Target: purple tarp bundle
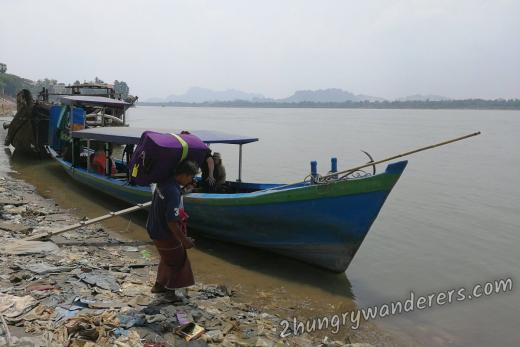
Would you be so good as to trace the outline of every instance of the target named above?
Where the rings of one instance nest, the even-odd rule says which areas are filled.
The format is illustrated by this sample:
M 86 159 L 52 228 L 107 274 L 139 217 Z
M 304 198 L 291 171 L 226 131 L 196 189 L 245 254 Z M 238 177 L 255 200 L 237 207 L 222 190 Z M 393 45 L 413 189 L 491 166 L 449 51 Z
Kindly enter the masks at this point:
M 158 183 L 170 177 L 179 163 L 184 159 L 195 161 L 200 166 L 204 161 L 209 149 L 206 144 L 196 136 L 188 133 L 174 134 L 149 131 L 145 131 L 141 136 L 130 161 L 130 182 L 139 185 L 148 185 L 152 183 Z

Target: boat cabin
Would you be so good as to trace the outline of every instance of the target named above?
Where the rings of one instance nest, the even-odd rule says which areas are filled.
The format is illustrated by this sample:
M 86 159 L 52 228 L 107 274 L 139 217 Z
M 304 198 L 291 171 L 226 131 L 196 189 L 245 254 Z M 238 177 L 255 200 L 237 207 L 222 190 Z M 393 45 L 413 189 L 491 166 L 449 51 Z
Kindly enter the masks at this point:
M 88 127 L 103 126 L 125 126 L 126 110 L 132 105 L 124 101 L 100 96 L 94 96 L 74 95 L 72 96 L 65 96 L 61 98 L 61 103 L 70 107 L 71 109 L 78 108 L 85 110 L 85 125 Z
M 60 156 L 65 160 L 70 162 L 72 168 L 83 169 L 90 173 L 95 174 L 92 160 L 96 151 L 102 149 L 105 153 L 106 162 L 104 176 L 108 178 L 128 181 L 129 177 L 129 169 L 128 164 L 131 158 L 135 146 L 139 141 L 143 132 L 149 130 L 165 133 L 180 133 L 180 130 L 164 129 L 151 129 L 128 127 L 100 127 L 85 129 L 71 132 L 71 138 L 70 147 L 63 150 Z M 189 132 L 198 137 L 207 145 L 216 144 L 233 144 L 238 145 L 238 178 L 236 182 L 229 182 L 235 187 L 241 186 L 241 190 L 243 189 L 247 190 L 252 188 L 242 184 L 242 165 L 243 145 L 249 143 L 258 141 L 258 138 L 229 134 L 215 131 L 197 130 Z M 122 159 L 112 159 L 116 156 Z M 117 168 L 113 171 L 113 166 Z

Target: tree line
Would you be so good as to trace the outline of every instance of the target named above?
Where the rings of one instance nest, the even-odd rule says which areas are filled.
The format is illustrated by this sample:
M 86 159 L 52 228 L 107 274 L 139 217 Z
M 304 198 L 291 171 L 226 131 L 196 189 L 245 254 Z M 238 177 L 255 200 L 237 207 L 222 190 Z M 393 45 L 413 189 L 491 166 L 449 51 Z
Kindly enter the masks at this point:
M 520 99 L 496 99 L 492 100 L 480 99 L 462 99 L 460 100 L 447 100 L 433 101 L 427 100 L 405 101 L 357 101 L 335 102 L 302 102 L 294 103 L 272 102 L 255 102 L 243 100 L 206 102 L 200 103 L 174 102 L 161 103 L 139 102 L 138 105 L 161 106 L 196 107 L 236 107 L 259 108 L 348 108 L 371 109 L 487 109 L 516 110 L 520 109 Z

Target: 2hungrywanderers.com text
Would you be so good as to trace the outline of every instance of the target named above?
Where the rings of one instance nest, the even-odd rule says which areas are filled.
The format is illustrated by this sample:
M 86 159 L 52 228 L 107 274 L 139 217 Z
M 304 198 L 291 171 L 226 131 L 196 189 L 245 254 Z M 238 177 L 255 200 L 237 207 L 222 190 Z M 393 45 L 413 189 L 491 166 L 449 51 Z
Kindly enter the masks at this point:
M 435 306 L 441 306 L 448 304 L 486 297 L 504 293 L 511 292 L 513 288 L 513 279 L 511 277 L 476 284 L 469 290 L 463 287 L 456 289 L 443 290 L 433 293 L 427 295 L 417 296 L 415 292 L 411 290 L 407 299 L 394 301 L 388 304 L 377 305 L 359 309 L 330 316 L 311 318 L 304 321 L 299 321 L 295 316 L 291 319 L 285 319 L 280 322 L 281 331 L 279 336 L 283 338 L 293 335 L 300 335 L 306 333 L 311 333 L 315 331 L 326 330 L 330 329 L 333 334 L 337 334 L 341 327 L 348 326 L 354 330 L 358 329 L 362 319 L 366 321 L 372 319 L 383 318 L 409 312 L 416 310 L 423 310 Z

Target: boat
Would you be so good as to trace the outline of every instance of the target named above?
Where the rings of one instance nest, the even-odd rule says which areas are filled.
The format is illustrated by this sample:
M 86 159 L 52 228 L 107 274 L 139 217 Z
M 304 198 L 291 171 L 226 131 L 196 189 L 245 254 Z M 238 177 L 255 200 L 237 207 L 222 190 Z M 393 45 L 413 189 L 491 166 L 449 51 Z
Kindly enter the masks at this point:
M 37 156 L 43 159 L 45 152 L 45 147 L 49 145 L 57 149 L 65 141 L 70 141 L 69 134 L 71 129 L 76 130 L 87 127 L 114 126 L 126 126 L 125 121 L 127 109 L 132 106 L 129 102 L 103 96 L 93 95 L 60 95 L 59 103 L 52 103 L 40 100 L 34 101 L 31 94 L 28 90 L 22 90 L 17 94 L 18 106 L 18 111 L 11 122 L 4 124 L 4 129 L 8 128 L 8 133 L 4 142 L 5 146 L 13 145 L 17 153 Z
M 189 227 L 206 237 L 262 249 L 297 259 L 336 272 L 344 272 L 351 262 L 394 186 L 407 166 L 407 160 L 388 164 L 384 172 L 376 174 L 367 173 L 342 175 L 321 182 L 316 179 L 316 173 L 310 174 L 310 179 L 294 184 L 273 184 L 242 182 L 242 149 L 244 145 L 258 140 L 258 138 L 233 135 L 211 131 L 189 131 L 207 144 L 233 144 L 239 146 L 238 181 L 228 182 L 230 193 L 191 193 L 184 196 L 184 206 L 190 216 Z M 128 181 L 127 160 L 115 160 L 120 173 L 113 176 L 102 175 L 92 171 L 87 160 L 86 167 L 75 155 L 71 161 L 66 160 L 54 149 L 49 147 L 48 151 L 74 180 L 89 187 L 131 204 L 143 203 L 152 200 L 152 188 L 132 185 Z M 129 127 L 102 127 L 71 131 L 72 143 L 77 152 L 93 153 L 90 148 L 91 140 L 118 145 L 136 145 L 144 130 L 155 130 Z M 180 133 L 180 131 L 159 129 L 162 133 Z

